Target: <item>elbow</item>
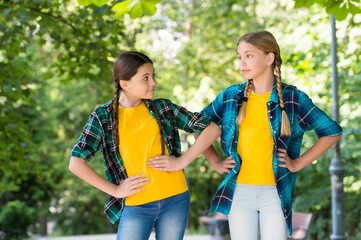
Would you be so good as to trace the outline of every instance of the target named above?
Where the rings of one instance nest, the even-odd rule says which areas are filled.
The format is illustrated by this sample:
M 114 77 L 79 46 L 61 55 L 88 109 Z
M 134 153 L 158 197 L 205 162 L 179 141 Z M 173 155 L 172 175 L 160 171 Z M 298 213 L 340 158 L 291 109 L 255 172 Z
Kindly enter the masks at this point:
M 213 125 L 214 130 L 216 133 L 217 137 L 219 137 L 220 136 L 222 132 L 220 127 L 216 124 L 212 122 L 211 124 Z
M 69 162 L 68 168 L 70 172 L 74 173 L 74 163 L 73 158 L 72 156 Z
M 337 141 L 339 141 L 341 139 L 342 135 L 342 133 L 340 133 L 340 134 L 335 137 L 337 137 Z
M 82 159 L 78 158 L 72 156 L 69 162 L 68 170 L 69 169 L 73 174 L 77 174 L 76 173 L 80 166 L 79 167 L 80 161 L 78 161 Z
M 342 137 L 342 133 L 340 133 L 340 134 L 335 136 L 331 136 L 329 137 L 329 141 L 331 141 L 332 145 L 337 143 L 341 138 Z

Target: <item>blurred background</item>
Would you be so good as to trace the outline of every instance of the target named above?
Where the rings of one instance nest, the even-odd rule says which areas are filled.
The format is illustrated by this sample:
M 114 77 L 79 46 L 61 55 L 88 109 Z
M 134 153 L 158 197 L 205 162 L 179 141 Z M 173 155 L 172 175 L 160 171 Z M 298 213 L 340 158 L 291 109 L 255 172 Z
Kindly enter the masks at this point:
M 113 98 L 112 66 L 116 57 L 123 51 L 134 50 L 145 52 L 153 61 L 158 82 L 156 97 L 168 98 L 192 111 L 200 111 L 228 86 L 246 81 L 239 72 L 236 45 L 240 36 L 248 32 L 264 29 L 273 33 L 280 45 L 283 62 L 282 69 L 283 81 L 305 91 L 322 110 L 332 116 L 331 78 L 331 58 L 330 54 L 331 34 L 329 15 L 334 14 L 336 18 L 339 84 L 340 124 L 345 131 L 340 142 L 341 154 L 346 170 L 344 181 L 345 233 L 352 240 L 361 239 L 360 215 L 361 211 L 361 111 L 360 103 L 361 91 L 361 3 L 355 0 L 265 0 L 261 1 L 253 0 L 142 0 L 117 1 L 113 0 L 0 0 L 0 231 L 6 233 L 6 239 L 31 239 L 35 236 L 59 236 L 116 232 L 117 224 L 111 226 L 103 212 L 103 205 L 109 197 L 68 172 L 71 149 L 80 135 L 90 113 L 99 105 Z M 314 219 L 310 232 L 310 239 L 328 239 L 331 232 L 331 183 L 329 169 L 332 154 L 331 150 L 299 173 L 294 200 L 294 211 L 313 212 Z M 198 234 L 200 230 L 198 217 L 207 213 L 214 193 L 225 176 L 214 171 L 203 155 L 184 170 L 191 191 L 191 211 L 186 234 Z M 100 152 L 89 164 L 104 176 L 104 165 Z M 311 132 L 306 134 L 303 141 L 302 152 L 309 148 L 316 139 L 315 133 Z M 193 142 L 193 137 L 182 133 L 183 151 Z M 217 141 L 216 146 L 218 153 L 223 154 Z

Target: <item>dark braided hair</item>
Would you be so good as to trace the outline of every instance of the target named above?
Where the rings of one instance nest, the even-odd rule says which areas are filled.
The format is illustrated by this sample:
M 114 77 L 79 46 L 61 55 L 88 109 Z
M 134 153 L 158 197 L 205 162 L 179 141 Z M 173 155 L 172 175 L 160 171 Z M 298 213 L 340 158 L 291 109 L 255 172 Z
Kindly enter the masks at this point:
M 120 80 L 129 80 L 136 74 L 138 70 L 143 64 L 148 63 L 153 64 L 152 60 L 148 57 L 142 53 L 134 51 L 123 52 L 120 56 L 118 56 L 114 64 L 113 71 L 113 76 L 115 88 L 115 95 L 113 103 L 114 103 L 113 120 L 114 118 L 113 125 L 113 134 L 115 141 L 116 145 L 119 146 L 119 139 L 118 122 L 119 124 L 118 116 L 118 112 L 120 93 L 122 89 L 120 85 Z

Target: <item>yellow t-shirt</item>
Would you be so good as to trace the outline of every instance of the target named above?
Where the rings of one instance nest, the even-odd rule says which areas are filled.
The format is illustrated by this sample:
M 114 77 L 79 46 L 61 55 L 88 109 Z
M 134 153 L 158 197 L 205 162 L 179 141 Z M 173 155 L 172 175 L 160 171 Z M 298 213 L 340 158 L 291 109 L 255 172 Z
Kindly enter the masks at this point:
M 257 94 L 252 91 L 248 99 L 245 118 L 244 118 L 239 126 L 238 125 L 239 133 L 237 151 L 241 157 L 242 163 L 240 171 L 237 179 L 237 183 L 255 185 L 275 185 L 275 180 L 272 165 L 274 140 L 273 142 L 268 115 L 267 103 L 271 95 L 271 92 L 263 94 Z
M 148 167 L 147 163 L 150 158 L 161 154 L 161 136 L 159 131 L 159 127 L 156 121 L 152 116 L 143 102 L 139 106 L 130 108 L 123 108 L 119 106 L 119 123 L 118 127 L 119 133 L 119 149 L 128 177 L 139 174 L 145 174 L 145 177 L 149 177 L 149 183 L 141 187 L 146 189 L 144 191 L 125 198 L 125 205 L 139 205 L 159 200 L 179 194 L 188 190 L 183 170 L 174 172 L 158 171 L 153 168 Z M 169 155 L 167 148 L 165 155 Z

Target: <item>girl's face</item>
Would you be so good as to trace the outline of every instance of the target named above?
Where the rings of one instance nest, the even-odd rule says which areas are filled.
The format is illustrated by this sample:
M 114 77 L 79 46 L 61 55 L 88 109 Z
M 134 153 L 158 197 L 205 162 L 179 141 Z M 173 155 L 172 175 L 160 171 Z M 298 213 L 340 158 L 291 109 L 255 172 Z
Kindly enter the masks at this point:
M 137 72 L 131 79 L 127 81 L 122 80 L 121 79 L 120 84 L 122 88 L 125 92 L 127 96 L 133 98 L 134 100 L 145 99 L 150 99 L 154 97 L 154 92 L 156 84 L 157 84 L 154 75 L 154 71 L 153 64 L 149 63 L 146 63 L 139 67 Z
M 272 65 L 274 57 L 272 53 L 267 54 L 263 51 L 252 45 L 246 42 L 240 42 L 237 49 L 238 56 L 240 60 L 240 69 L 242 73 L 247 80 L 250 79 L 256 80 L 263 77 L 268 77 L 269 73 L 273 73 Z

